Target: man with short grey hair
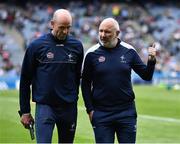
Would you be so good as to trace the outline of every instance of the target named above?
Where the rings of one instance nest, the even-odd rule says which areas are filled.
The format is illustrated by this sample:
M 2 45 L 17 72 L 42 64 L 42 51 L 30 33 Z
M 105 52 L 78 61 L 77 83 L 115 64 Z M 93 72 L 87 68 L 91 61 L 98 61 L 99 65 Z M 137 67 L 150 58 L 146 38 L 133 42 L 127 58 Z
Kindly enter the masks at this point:
M 105 18 L 101 23 L 99 27 L 99 43 L 94 46 L 88 50 L 84 59 L 83 71 L 82 78 L 82 92 L 86 108 L 91 122 L 94 130 L 96 143 L 114 143 L 115 133 L 119 143 L 135 143 L 136 139 L 136 130 L 137 116 L 135 104 L 135 96 L 132 88 L 131 79 L 131 72 L 132 68 L 142 79 L 150 81 L 152 78 L 156 61 L 155 57 L 156 53 L 155 45 L 148 48 L 149 57 L 148 59 L 147 66 L 143 63 L 136 51 L 132 46 L 126 43 L 119 39 L 119 35 L 120 31 L 118 22 L 112 18 Z

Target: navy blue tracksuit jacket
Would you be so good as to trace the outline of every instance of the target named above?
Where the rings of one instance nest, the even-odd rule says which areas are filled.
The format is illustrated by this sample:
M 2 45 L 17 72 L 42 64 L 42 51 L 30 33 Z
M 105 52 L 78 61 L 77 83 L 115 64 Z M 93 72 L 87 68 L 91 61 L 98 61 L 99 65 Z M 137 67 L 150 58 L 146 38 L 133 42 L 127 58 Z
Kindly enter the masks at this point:
M 112 49 L 105 48 L 99 44 L 97 44 L 88 50 L 85 57 L 84 62 L 82 80 L 82 90 L 83 96 L 88 113 L 92 110 L 100 110 L 104 111 L 121 110 L 119 111 L 129 108 L 134 102 L 135 95 L 132 88 L 131 79 L 131 70 L 133 69 L 142 79 L 147 80 L 151 80 L 152 78 L 155 66 L 156 61 L 148 61 L 147 66 L 143 63 L 136 51 L 132 46 L 124 42 L 119 40 L 119 41 L 115 48 L 110 48 Z
M 79 82 L 81 70 L 81 66 L 83 59 L 83 47 L 80 41 L 77 40 L 70 36 L 67 36 L 66 40 L 62 41 L 58 40 L 50 33 L 49 33 L 42 36 L 30 44 L 26 51 L 23 62 L 20 83 L 20 110 L 22 114 L 30 112 L 30 85 L 32 85 L 32 100 L 39 103 L 51 105 L 55 106 L 61 103 L 72 103 L 77 101 L 78 97 L 79 86 Z

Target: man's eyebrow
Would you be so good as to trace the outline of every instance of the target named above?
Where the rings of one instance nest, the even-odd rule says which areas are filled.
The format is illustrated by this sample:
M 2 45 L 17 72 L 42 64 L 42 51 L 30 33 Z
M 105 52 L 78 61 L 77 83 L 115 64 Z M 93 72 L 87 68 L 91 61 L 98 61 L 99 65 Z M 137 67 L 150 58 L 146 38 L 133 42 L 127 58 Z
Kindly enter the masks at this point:
M 62 25 L 58 25 L 58 27 L 73 27 L 70 25 L 65 25 L 67 26 Z

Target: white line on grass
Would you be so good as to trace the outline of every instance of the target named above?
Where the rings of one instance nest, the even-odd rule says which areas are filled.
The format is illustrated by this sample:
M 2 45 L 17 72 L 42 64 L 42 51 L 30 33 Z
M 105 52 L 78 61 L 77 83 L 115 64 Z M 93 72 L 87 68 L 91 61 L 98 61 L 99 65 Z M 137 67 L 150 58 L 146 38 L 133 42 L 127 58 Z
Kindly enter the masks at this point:
M 140 118 L 153 120 L 160 121 L 169 122 L 180 123 L 180 119 L 171 118 L 165 117 L 152 116 L 148 115 L 139 115 Z
M 162 117 L 147 115 L 138 115 L 139 118 L 152 120 L 161 121 L 167 122 L 180 123 L 180 119 L 170 118 L 166 117 Z M 81 106 L 80 106 L 77 108 L 81 111 L 85 111 L 85 108 Z
M 139 118 L 153 120 L 165 122 L 167 122 L 180 123 L 180 119 L 170 118 L 166 117 L 162 117 L 147 115 L 138 115 Z M 3 98 L 1 97 L 0 99 L 3 100 L 9 101 L 12 102 L 16 102 L 14 103 L 18 102 L 17 96 L 16 98 L 11 98 L 13 97 L 7 98 L 9 97 Z M 78 109 L 81 111 L 85 111 L 85 107 L 81 106 L 78 106 Z

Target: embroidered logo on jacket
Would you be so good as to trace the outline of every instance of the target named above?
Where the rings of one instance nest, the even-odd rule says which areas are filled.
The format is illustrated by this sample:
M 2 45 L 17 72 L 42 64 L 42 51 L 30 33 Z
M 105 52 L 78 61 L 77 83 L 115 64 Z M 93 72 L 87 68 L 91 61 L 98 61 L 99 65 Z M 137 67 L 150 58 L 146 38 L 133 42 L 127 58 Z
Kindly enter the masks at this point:
M 100 56 L 98 59 L 99 62 L 104 62 L 105 61 L 105 57 L 104 56 Z
M 126 63 L 126 59 L 123 54 L 120 58 L 120 62 L 122 63 Z
M 73 56 L 70 52 L 70 54 L 68 54 L 68 60 L 69 62 L 73 62 L 75 60 L 71 59 L 74 57 Z
M 50 52 L 47 53 L 47 58 L 49 59 L 53 59 L 54 57 L 54 53 Z

